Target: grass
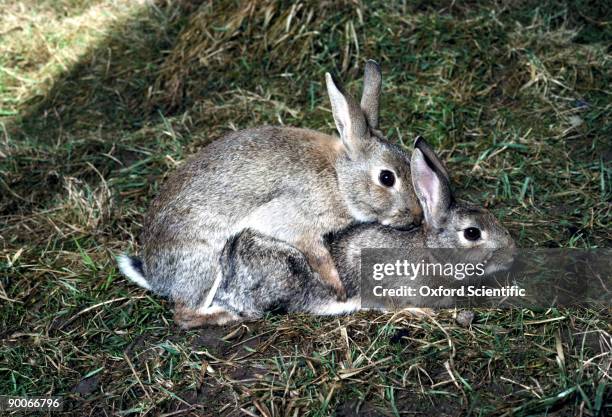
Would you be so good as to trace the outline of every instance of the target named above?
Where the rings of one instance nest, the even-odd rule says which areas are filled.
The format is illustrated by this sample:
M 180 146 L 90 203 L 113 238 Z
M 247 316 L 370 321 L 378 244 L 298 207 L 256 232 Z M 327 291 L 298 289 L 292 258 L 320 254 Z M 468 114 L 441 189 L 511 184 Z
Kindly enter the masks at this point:
M 119 252 L 136 250 L 142 216 L 163 179 L 188 155 L 228 130 L 271 123 L 334 131 L 322 74 L 333 68 L 356 92 L 365 58 L 377 58 L 384 70 L 382 125 L 391 140 L 408 145 L 418 133 L 435 145 L 449 166 L 461 198 L 486 205 L 498 215 L 522 247 L 611 247 L 611 201 L 610 7 L 603 2 L 586 1 L 449 2 L 301 2 L 258 1 L 202 3 L 187 1 L 2 1 L 0 21 L 0 394 L 66 396 L 65 415 L 239 415 L 276 416 L 523 415 L 592 416 L 610 413 L 610 309 L 522 310 L 477 310 L 472 326 L 460 327 L 453 311 L 443 311 L 433 319 L 419 319 L 403 314 L 361 313 L 348 317 L 271 316 L 255 323 L 185 332 L 172 325 L 170 304 L 130 285 L 119 274 L 112 257 Z

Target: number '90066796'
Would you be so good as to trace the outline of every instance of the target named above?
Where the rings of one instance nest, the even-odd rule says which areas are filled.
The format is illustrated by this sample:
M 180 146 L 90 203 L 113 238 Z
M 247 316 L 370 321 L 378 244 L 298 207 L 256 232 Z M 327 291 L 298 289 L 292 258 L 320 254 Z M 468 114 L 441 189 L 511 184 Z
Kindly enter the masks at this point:
M 61 411 L 63 403 L 62 397 L 30 397 L 8 396 L 0 396 L 0 411 L 36 410 L 40 410 Z

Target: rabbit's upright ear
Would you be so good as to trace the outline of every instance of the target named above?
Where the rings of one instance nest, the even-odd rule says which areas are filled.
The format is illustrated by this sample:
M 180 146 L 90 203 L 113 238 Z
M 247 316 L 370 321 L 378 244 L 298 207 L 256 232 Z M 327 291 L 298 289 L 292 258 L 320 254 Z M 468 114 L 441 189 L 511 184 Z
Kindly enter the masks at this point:
M 414 148 L 411 160 L 411 173 L 413 185 L 416 194 L 422 207 L 426 225 L 435 228 L 440 227 L 449 211 L 453 200 L 449 182 L 447 178 L 428 157 L 427 155 L 418 148 Z
M 332 111 L 336 126 L 342 140 L 349 152 L 354 153 L 358 151 L 366 136 L 367 126 L 363 111 L 350 95 L 346 94 L 341 85 L 328 73 L 326 73 L 326 84 L 331 103 Z
M 363 110 L 369 126 L 374 129 L 378 129 L 379 117 L 379 109 L 382 78 L 380 67 L 374 60 L 368 60 L 365 65 L 364 76 L 363 92 L 361 100 L 361 109 Z
M 444 176 L 450 184 L 450 177 L 447 170 L 445 165 L 439 158 L 435 152 L 424 138 L 418 135 L 414 143 L 414 148 L 421 150 L 428 159 L 435 167 L 438 172 Z

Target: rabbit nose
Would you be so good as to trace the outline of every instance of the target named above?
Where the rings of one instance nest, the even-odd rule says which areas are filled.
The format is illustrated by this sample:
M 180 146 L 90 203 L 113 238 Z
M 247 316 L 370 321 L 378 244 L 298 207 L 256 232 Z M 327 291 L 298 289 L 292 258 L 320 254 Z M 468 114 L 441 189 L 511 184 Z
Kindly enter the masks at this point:
M 506 232 L 507 242 L 507 248 L 511 250 L 512 250 L 513 255 L 515 253 L 517 248 L 514 240 L 508 232 Z
M 410 210 L 412 214 L 413 219 L 413 223 L 418 226 L 422 223 L 423 215 L 423 211 L 419 204 L 414 205 Z
M 512 258 L 516 257 L 518 253 L 518 249 L 516 246 L 515 242 L 511 239 L 510 238 L 510 243 L 508 246 L 510 253 L 510 254 Z

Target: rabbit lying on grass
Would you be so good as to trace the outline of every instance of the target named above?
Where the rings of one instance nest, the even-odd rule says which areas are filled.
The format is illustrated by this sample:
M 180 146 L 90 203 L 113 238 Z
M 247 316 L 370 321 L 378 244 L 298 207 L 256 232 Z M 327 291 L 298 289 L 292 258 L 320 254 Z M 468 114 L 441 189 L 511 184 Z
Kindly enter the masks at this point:
M 396 227 L 406 227 L 419 222 L 422 215 L 410 178 L 409 156 L 399 147 L 387 142 L 378 129 L 378 110 L 381 81 L 380 69 L 374 61 L 367 61 L 365 69 L 364 89 L 360 106 L 326 73 L 326 82 L 334 118 L 340 138 L 305 129 L 282 127 L 265 127 L 231 133 L 209 145 L 182 166 L 167 180 L 145 217 L 141 259 L 124 256 L 117 258 L 122 273 L 139 285 L 174 301 L 177 307 L 175 320 L 184 327 L 209 323 L 222 323 L 234 318 L 234 314 L 213 303 L 223 277 L 219 259 L 227 242 L 246 230 L 294 248 L 325 285 L 331 288 L 339 299 L 345 299 L 346 295 L 332 258 L 325 244 L 324 236 L 358 222 L 375 222 Z
M 411 161 L 412 179 L 415 190 L 424 212 L 424 223 L 422 227 L 410 230 L 399 230 L 387 226 L 372 224 L 358 225 L 332 238 L 331 252 L 344 283 L 349 299 L 345 302 L 337 301 L 333 292 L 316 278 L 305 257 L 298 249 L 284 242 L 250 229 L 245 230 L 231 239 L 224 248 L 222 259 L 224 278 L 213 301 L 213 307 L 231 313 L 231 320 L 258 318 L 268 311 L 306 312 L 323 315 L 348 313 L 360 309 L 360 249 L 365 248 L 408 248 L 416 263 L 421 248 L 481 248 L 486 250 L 472 252 L 484 258 L 471 261 L 486 263 L 486 274 L 508 268 L 512 260 L 512 250 L 515 245 L 510 235 L 491 213 L 482 208 L 476 207 L 454 200 L 451 190 L 449 176 L 442 163 L 423 139 L 417 139 Z M 195 316 L 192 322 L 183 320 L 182 324 L 188 327 L 199 325 L 199 320 Z

